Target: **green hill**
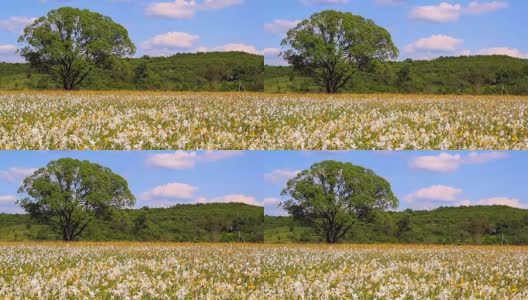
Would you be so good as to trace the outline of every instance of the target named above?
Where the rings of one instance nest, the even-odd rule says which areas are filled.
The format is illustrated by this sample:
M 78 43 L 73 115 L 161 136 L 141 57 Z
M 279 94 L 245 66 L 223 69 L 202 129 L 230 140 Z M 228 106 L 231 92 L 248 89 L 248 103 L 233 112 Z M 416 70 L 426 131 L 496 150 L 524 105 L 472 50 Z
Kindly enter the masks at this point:
M 441 244 L 499 244 L 503 243 L 514 244 L 528 244 L 528 210 L 518 209 L 505 206 L 475 206 L 471 207 L 444 207 L 429 211 L 416 211 L 408 210 L 401 212 L 390 212 L 376 217 L 372 223 L 357 223 L 342 242 L 349 243 L 396 243 Z M 315 235 L 312 229 L 301 224 L 290 217 L 277 217 L 265 216 L 265 242 L 276 243 L 305 242 L 322 242 L 323 238 Z
M 183 242 L 234 242 L 240 240 L 247 242 L 263 242 L 263 208 L 239 203 L 215 204 L 179 205 L 169 208 L 152 208 L 132 209 L 115 211 L 104 220 L 99 220 L 91 224 L 81 236 L 80 240 L 87 241 L 160 241 Z M 29 215 L 20 215 L 0 214 L 0 241 L 38 240 L 61 240 L 60 236 L 56 234 L 46 225 L 41 225 L 30 219 Z
M 79 88 L 83 90 L 160 90 L 183 91 L 238 91 L 241 87 L 248 91 L 262 91 L 264 87 L 263 79 L 264 67 L 264 57 L 243 52 L 211 52 L 209 53 L 181 53 L 166 57 L 154 57 L 144 56 L 140 58 L 132 58 L 120 60 L 113 62 L 110 70 L 93 70 Z M 49 89 L 61 89 L 62 85 L 54 78 L 49 75 L 40 73 L 28 64 L 20 64 L 0 63 L 0 89 L 8 90 Z
M 500 94 L 504 93 L 524 95 L 528 95 L 528 60 L 496 55 L 494 56 L 477 56 L 443 57 L 432 60 L 425 60 L 417 61 L 409 60 L 379 64 L 368 74 L 357 74 L 348 85 L 343 88 L 340 92 L 359 93 L 413 93 L 436 94 Z M 265 92 L 322 92 L 323 88 L 315 83 L 313 79 L 296 71 L 291 67 L 265 66 Z

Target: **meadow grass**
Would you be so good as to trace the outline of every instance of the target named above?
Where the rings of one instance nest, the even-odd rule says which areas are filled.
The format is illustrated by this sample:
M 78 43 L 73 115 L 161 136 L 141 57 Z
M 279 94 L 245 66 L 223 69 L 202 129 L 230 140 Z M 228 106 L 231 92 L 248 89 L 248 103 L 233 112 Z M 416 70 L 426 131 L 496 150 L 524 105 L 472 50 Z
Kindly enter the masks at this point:
M 528 247 L 394 245 L 350 245 L 290 244 L 286 245 L 266 244 L 193 244 L 155 243 L 61 243 L 47 242 L 43 243 L 0 243 L 0 299 L 34 299 L 216 299 L 405 299 L 524 299 L 528 298 Z
M 514 96 L 466 96 L 392 95 L 388 94 L 358 95 L 340 94 L 336 95 L 306 94 L 132 92 L 32 92 L 0 92 L 0 149 L 196 149 L 292 149 L 325 150 L 360 149 L 364 150 L 381 149 L 484 149 L 491 150 L 528 149 L 528 97 Z

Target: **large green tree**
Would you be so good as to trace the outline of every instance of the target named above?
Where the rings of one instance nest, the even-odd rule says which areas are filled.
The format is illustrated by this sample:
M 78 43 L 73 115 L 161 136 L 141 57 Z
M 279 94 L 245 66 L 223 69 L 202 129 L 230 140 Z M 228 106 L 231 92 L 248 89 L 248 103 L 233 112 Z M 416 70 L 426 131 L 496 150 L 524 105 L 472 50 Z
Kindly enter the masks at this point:
M 291 198 L 281 204 L 293 217 L 311 226 L 324 235 L 327 243 L 335 243 L 344 236 L 352 227 L 357 220 L 367 220 L 376 212 L 398 207 L 398 200 L 391 190 L 390 184 L 383 178 L 377 175 L 371 170 L 349 163 L 334 161 L 324 161 L 312 165 L 309 169 L 301 172 L 294 178 L 289 180 L 281 195 Z
M 17 192 L 26 196 L 16 202 L 34 218 L 42 223 L 50 225 L 60 233 L 65 241 L 71 241 L 80 235 L 95 218 L 105 216 L 111 209 L 132 206 L 135 202 L 135 198 L 129 189 L 126 180 L 122 177 L 112 172 L 109 168 L 87 161 L 66 158 L 52 161 L 45 167 L 38 170 L 32 175 L 26 178 Z
M 65 90 L 71 90 L 84 80 L 89 73 L 96 67 L 103 68 L 108 67 L 113 59 L 135 54 L 135 47 L 129 37 L 126 28 L 116 23 L 109 17 L 91 11 L 68 7 L 63 7 L 49 12 L 46 16 L 38 18 L 33 24 L 26 27 L 18 42 L 26 44 L 23 48 L 19 49 L 19 53 L 33 66 L 58 76 L 61 80 Z
M 398 50 L 392 41 L 390 33 L 385 29 L 378 26 L 372 21 L 350 13 L 331 10 L 326 10 L 312 15 L 310 18 L 299 23 L 287 32 L 286 37 L 282 40 L 282 45 L 291 48 L 281 54 L 285 59 L 297 69 L 307 72 L 324 85 L 327 93 L 335 93 L 350 81 L 354 73 L 372 69 L 376 62 L 397 58 Z

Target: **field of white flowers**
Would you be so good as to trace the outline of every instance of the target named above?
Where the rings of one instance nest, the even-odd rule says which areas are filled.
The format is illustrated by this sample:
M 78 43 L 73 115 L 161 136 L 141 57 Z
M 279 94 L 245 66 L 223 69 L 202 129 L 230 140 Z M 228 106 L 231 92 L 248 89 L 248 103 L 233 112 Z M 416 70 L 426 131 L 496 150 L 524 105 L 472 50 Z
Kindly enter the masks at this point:
M 0 244 L 0 299 L 7 299 L 174 299 L 357 299 L 528 299 L 528 248 L 516 247 L 448 247 L 396 246 L 315 246 L 176 244 L 49 244 Z
M 333 96 L 319 95 L 291 95 L 200 93 L 70 93 L 0 93 L 0 149 L 239 149 L 433 149 L 528 149 L 528 97 L 474 96 L 342 95 Z

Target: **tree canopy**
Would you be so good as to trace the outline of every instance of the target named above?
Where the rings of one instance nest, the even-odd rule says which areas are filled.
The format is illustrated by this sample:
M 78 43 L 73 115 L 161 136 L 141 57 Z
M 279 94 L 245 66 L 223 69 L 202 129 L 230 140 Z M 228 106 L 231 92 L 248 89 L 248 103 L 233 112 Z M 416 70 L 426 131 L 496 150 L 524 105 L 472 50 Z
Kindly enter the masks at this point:
M 153 241 L 176 242 L 263 242 L 264 228 L 264 208 L 240 203 L 208 203 L 206 204 L 180 204 L 167 208 L 117 209 L 110 211 L 109 217 L 94 219 L 76 240 L 81 241 Z M 39 222 L 27 214 L 20 214 L 16 215 L 0 213 L 0 241 L 55 240 L 62 239 L 61 233 L 53 230 L 52 226 Z
M 377 62 L 397 58 L 398 50 L 392 41 L 390 33 L 385 29 L 376 25 L 373 21 L 350 13 L 331 10 L 326 10 L 312 15 L 309 19 L 302 21 L 287 32 L 286 37 L 282 40 L 282 45 L 291 48 L 281 54 L 287 61 L 296 68 L 305 71 L 324 84 L 327 93 L 335 93 L 349 81 L 355 73 L 370 69 Z
M 472 245 L 479 244 L 498 245 L 503 244 L 528 245 L 528 210 L 504 206 L 470 206 L 468 207 L 442 207 L 432 210 L 415 211 L 408 209 L 404 211 L 391 211 L 377 215 L 372 222 L 358 222 L 341 241 L 345 243 L 364 244 L 380 243 L 417 244 L 447 244 Z M 291 217 L 277 217 L 265 216 L 265 243 L 310 242 L 325 242 L 322 237 L 310 227 Z
M 26 27 L 18 42 L 27 44 L 18 51 L 24 58 L 34 66 L 57 75 L 61 80 L 64 90 L 71 90 L 84 80 L 93 69 L 97 67 L 105 68 L 116 58 L 127 56 L 135 53 L 135 47 L 128 35 L 126 28 L 114 22 L 111 18 L 95 12 L 69 7 L 63 7 L 49 12 L 46 16 L 38 18 L 33 24 Z
M 372 73 L 361 73 L 351 79 L 340 91 L 344 93 L 366 93 L 439 94 L 460 94 L 483 95 L 499 94 L 528 95 L 528 59 L 523 59 L 506 56 L 492 55 L 490 56 L 476 56 L 442 57 L 430 60 L 417 60 L 393 61 L 377 64 Z M 325 92 L 325 87 L 321 83 L 291 66 L 265 66 L 265 92 L 292 92 L 296 93 L 305 92 Z
M 378 176 L 371 170 L 345 162 L 331 161 L 324 161 L 312 165 L 309 169 L 301 172 L 294 178 L 288 181 L 281 195 L 291 198 L 281 204 L 293 217 L 313 227 L 318 231 L 324 234 L 326 243 L 335 243 L 349 231 L 357 220 L 366 220 L 378 211 L 382 211 L 398 206 L 398 200 L 392 192 L 390 184 L 383 178 Z
M 16 202 L 33 218 L 45 224 L 49 224 L 61 233 L 63 240 L 72 241 L 82 233 L 94 218 L 103 217 L 114 208 L 122 208 L 134 205 L 135 198 L 129 189 L 126 180 L 122 177 L 112 172 L 109 168 L 87 161 L 65 158 L 50 162 L 46 167 L 38 169 L 33 175 L 24 179 L 23 184 L 17 192 L 26 196 Z
M 165 57 L 153 57 L 145 56 L 138 58 L 128 58 L 118 59 L 107 69 L 97 69 L 97 72 L 90 72 L 85 79 L 74 89 L 79 90 L 146 90 L 179 91 L 238 91 L 242 88 L 247 91 L 264 91 L 264 57 L 243 52 L 208 52 L 206 53 L 178 53 Z M 63 85 L 54 80 L 53 75 L 31 67 L 28 63 L 0 63 L 0 89 L 13 90 L 51 90 L 61 89 Z

